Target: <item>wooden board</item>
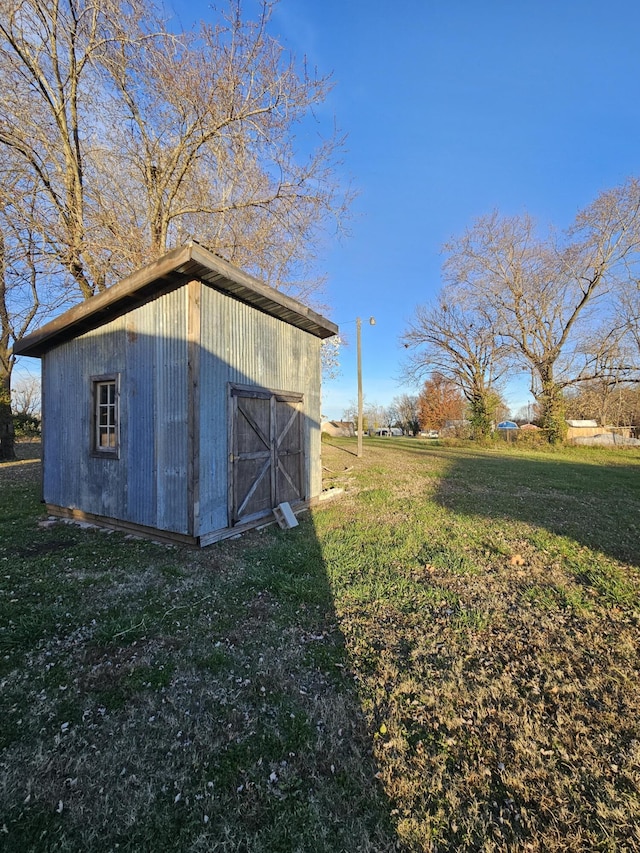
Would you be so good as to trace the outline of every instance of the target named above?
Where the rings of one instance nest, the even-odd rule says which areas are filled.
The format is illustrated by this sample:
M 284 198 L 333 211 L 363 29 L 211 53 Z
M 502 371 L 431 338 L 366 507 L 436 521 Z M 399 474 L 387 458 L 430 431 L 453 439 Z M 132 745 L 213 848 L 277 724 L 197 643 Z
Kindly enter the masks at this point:
M 231 525 L 237 525 L 271 513 L 274 507 L 285 501 L 294 505 L 304 500 L 304 460 L 302 395 L 258 389 L 231 387 L 231 398 L 230 511 Z

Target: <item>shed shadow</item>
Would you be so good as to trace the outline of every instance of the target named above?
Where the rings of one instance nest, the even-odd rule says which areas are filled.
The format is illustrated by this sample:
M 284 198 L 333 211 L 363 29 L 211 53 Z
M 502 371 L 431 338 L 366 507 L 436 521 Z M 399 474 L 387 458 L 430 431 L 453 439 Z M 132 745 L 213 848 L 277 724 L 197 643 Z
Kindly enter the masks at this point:
M 259 720 L 247 734 L 277 778 L 272 791 L 249 797 L 243 819 L 249 832 L 269 844 L 259 849 L 337 851 L 358 850 L 388 853 L 399 850 L 391 806 L 377 775 L 378 770 L 372 754 L 372 736 L 362 708 L 336 610 L 327 567 L 310 512 L 302 514 L 298 527 L 284 531 L 275 526 L 248 532 L 239 540 L 221 542 L 201 552 L 203 560 L 230 556 L 242 565 L 242 575 L 234 594 L 244 600 L 244 614 L 227 636 L 231 644 L 242 648 L 248 671 L 261 672 L 255 707 Z M 254 770 L 238 767 L 237 786 L 251 790 Z M 247 850 L 254 849 L 248 839 Z

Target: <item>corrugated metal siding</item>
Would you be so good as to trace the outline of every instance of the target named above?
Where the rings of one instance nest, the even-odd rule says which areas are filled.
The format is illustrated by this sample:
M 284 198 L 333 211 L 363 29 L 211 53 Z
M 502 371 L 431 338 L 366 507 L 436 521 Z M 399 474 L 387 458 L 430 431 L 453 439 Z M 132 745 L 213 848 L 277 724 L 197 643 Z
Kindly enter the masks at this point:
M 43 474 L 43 486 L 44 498 L 47 502 L 76 508 L 82 499 L 81 488 L 86 472 L 86 457 L 89 451 L 88 436 L 88 403 L 77 375 L 82 375 L 77 362 L 77 348 L 73 342 L 48 354 L 45 358 L 45 366 L 43 372 L 43 396 L 46 401 L 46 409 L 43 427 L 43 450 L 46 463 Z
M 126 315 L 66 343 L 46 354 L 45 385 L 47 404 L 44 438 L 47 461 L 44 482 L 44 498 L 49 503 L 181 533 L 187 533 L 186 480 L 187 461 L 186 304 L 186 289 L 182 288 L 136 309 Z M 121 373 L 120 459 L 105 459 L 91 456 L 91 376 Z M 168 425 L 166 431 L 157 429 L 161 419 Z
M 126 459 L 127 481 L 126 504 L 126 521 L 155 527 L 157 515 L 157 492 L 156 483 L 157 471 L 155 449 L 157 419 L 156 404 L 156 343 L 155 339 L 156 311 L 153 303 L 141 307 L 126 317 L 126 336 L 125 341 L 127 370 L 121 390 L 121 396 L 126 409 L 127 436 L 122 443 L 122 455 Z
M 44 434 L 46 461 L 44 492 L 46 502 L 173 532 L 202 535 L 228 527 L 228 427 L 229 383 L 259 386 L 304 394 L 305 497 L 318 495 L 321 487 L 320 448 L 320 339 L 202 284 L 199 431 L 200 525 L 195 531 L 189 530 L 188 479 L 190 445 L 188 434 L 189 403 L 187 322 L 189 288 L 183 287 L 134 309 L 130 313 L 51 350 L 45 357 L 46 424 Z M 91 457 L 91 376 L 121 373 L 121 407 L 120 460 Z
M 188 533 L 187 483 L 187 455 L 189 451 L 187 436 L 188 404 L 186 323 L 188 293 L 186 287 L 165 296 L 166 309 L 159 313 L 157 322 L 155 363 L 156 373 L 157 417 L 163 428 L 156 430 L 157 492 L 157 527 Z
M 320 340 L 307 333 L 204 286 L 202 296 L 202 339 L 200 400 L 201 412 L 200 435 L 200 536 L 228 526 L 227 490 L 228 454 L 227 444 L 229 383 L 258 386 L 304 394 L 306 461 L 305 465 L 306 497 L 319 494 L 321 478 L 320 459 L 320 371 L 319 358 Z

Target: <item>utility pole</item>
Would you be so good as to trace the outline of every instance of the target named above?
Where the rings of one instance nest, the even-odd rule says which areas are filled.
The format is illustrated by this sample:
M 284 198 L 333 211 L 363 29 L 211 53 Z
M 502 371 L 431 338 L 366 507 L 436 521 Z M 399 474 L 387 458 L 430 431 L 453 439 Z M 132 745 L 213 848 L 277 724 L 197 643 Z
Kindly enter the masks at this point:
M 363 453 L 363 403 L 362 380 L 361 349 L 361 319 L 357 316 L 356 321 L 357 347 L 357 371 L 358 393 L 358 413 L 357 436 L 357 457 L 362 457 Z
M 357 439 L 357 457 L 362 457 L 363 453 L 363 447 L 362 443 L 363 435 L 363 403 L 362 380 L 361 336 L 361 318 L 357 316 L 356 321 L 357 351 L 357 370 L 358 392 L 358 416 Z M 376 322 L 374 317 L 369 317 L 369 324 L 373 326 Z

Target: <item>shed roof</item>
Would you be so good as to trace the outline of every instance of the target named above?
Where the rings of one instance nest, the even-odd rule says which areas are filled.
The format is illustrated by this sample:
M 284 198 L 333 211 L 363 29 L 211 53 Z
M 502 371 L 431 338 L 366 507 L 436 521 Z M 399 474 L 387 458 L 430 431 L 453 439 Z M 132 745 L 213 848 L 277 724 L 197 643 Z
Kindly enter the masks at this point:
M 57 345 L 98 327 L 142 304 L 174 290 L 192 280 L 199 279 L 209 286 L 322 339 L 338 334 L 338 326 L 298 301 L 268 286 L 192 241 L 167 253 L 154 262 L 142 268 L 101 293 L 72 308 L 15 344 L 14 354 L 39 357 Z
M 585 419 L 580 420 L 572 419 L 567 419 L 566 423 L 569 427 L 576 428 L 594 428 L 598 426 L 597 420 Z

